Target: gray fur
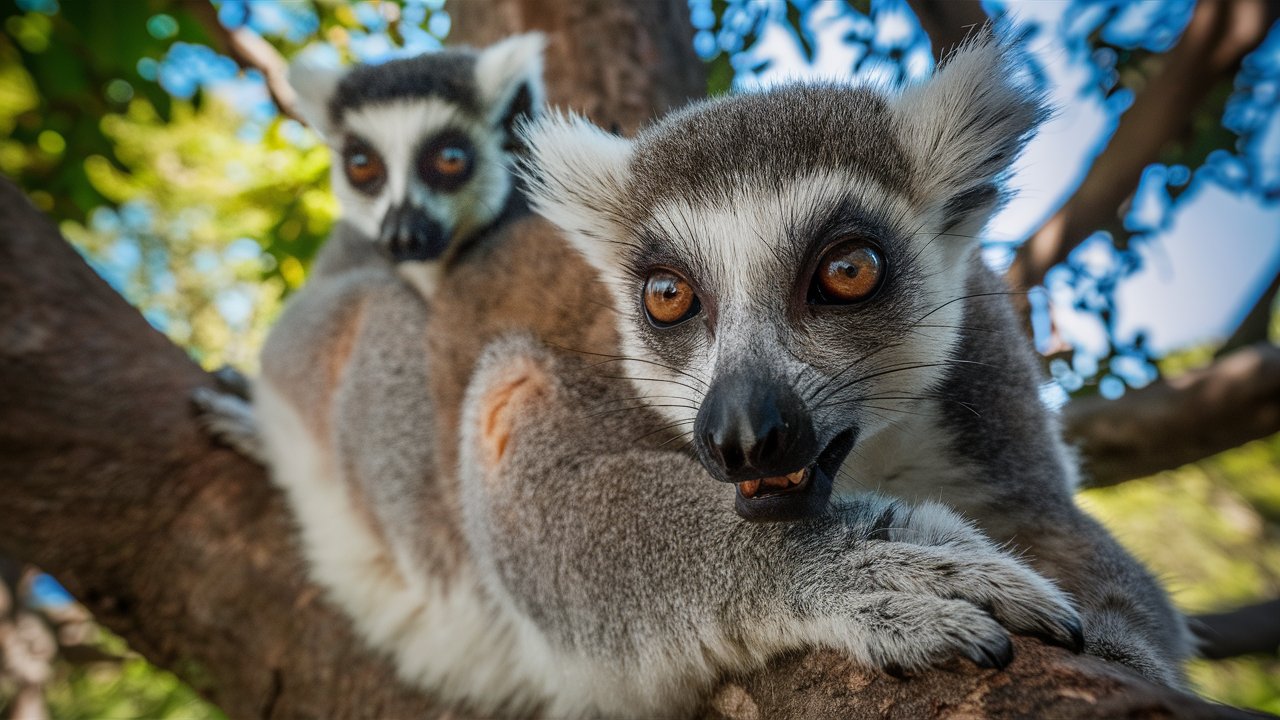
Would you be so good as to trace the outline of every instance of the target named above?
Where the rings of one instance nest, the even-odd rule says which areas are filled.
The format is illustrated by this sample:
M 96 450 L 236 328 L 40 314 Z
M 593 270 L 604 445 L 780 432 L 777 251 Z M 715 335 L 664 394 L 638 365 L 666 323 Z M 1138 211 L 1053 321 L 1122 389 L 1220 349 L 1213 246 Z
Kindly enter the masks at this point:
M 484 588 L 502 610 L 495 621 L 534 626 L 559 659 L 549 678 L 527 681 L 565 693 L 545 699 L 551 716 L 669 716 L 688 707 L 723 673 L 749 671 L 780 651 L 829 646 L 874 666 L 917 670 L 959 654 L 986 665 L 1006 663 L 1011 649 L 1005 627 L 1070 645 L 1080 631 L 1074 610 L 1057 589 L 948 510 L 928 502 L 912 506 L 869 493 L 835 504 L 824 517 L 795 524 L 752 524 L 725 512 L 733 488 L 708 481 L 699 464 L 650 431 L 662 421 L 642 408 L 629 412 L 631 384 L 602 376 L 592 365 L 553 353 L 524 337 L 496 341 L 481 359 L 467 396 L 459 476 L 468 544 Z M 502 455 L 492 453 L 492 435 L 510 435 Z M 544 672 L 522 666 L 515 681 Z
M 1181 663 L 1192 650 L 1184 621 L 1151 575 L 1073 503 L 1077 463 L 1062 441 L 1055 417 L 1039 402 L 1040 371 L 996 277 L 981 262 L 975 237 L 1004 196 L 1003 175 L 1045 113 L 1041 98 L 1019 85 L 1011 51 L 984 37 L 957 52 L 934 78 L 897 96 L 825 85 L 785 88 L 705 102 L 660 121 L 631 141 L 609 137 L 578 118 L 548 118 L 527 130 L 533 153 L 527 172 L 534 207 L 566 231 L 572 244 L 601 272 L 616 304 L 622 344 L 643 395 L 661 397 L 667 419 L 688 430 L 711 387 L 729 377 L 788 384 L 802 397 L 821 448 L 853 431 L 858 438 L 836 481 L 836 495 L 850 498 L 873 489 L 913 502 L 940 500 L 973 520 L 992 537 L 1026 553 L 1030 562 L 1081 600 L 1089 652 L 1124 663 L 1163 684 L 1181 684 Z M 875 296 L 854 306 L 813 305 L 805 294 L 821 251 L 850 236 L 871 241 L 881 250 L 890 272 Z M 702 313 L 673 328 L 658 329 L 646 320 L 640 298 L 644 278 L 655 267 L 674 268 L 691 282 L 701 301 Z

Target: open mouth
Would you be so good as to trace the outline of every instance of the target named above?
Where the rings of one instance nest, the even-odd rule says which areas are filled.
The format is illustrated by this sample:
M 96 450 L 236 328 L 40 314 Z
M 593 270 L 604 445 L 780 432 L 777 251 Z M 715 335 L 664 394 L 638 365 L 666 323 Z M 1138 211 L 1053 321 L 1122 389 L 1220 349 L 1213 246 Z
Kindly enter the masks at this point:
M 833 488 L 833 479 L 853 446 L 857 434 L 854 428 L 838 434 L 812 464 L 783 475 L 750 479 L 736 482 L 735 510 L 745 519 L 757 522 L 781 522 L 798 520 L 819 515 L 825 511 Z

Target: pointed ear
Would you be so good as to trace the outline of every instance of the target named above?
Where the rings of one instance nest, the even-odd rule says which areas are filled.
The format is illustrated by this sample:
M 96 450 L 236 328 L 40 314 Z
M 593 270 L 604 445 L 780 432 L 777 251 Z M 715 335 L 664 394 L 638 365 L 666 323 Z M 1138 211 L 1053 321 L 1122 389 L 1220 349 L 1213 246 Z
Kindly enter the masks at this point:
M 327 140 L 331 138 L 334 131 L 329 110 L 331 101 L 342 78 L 347 73 L 346 69 L 339 67 L 319 49 L 304 51 L 290 64 L 287 77 L 289 84 L 297 94 L 297 106 L 299 113 L 311 128 Z
M 519 123 L 540 114 L 545 101 L 545 90 L 542 77 L 545 37 L 539 33 L 528 33 L 507 38 L 481 51 L 476 59 L 475 80 L 491 124 L 506 131 L 511 150 L 518 139 L 514 129 Z
M 900 139 L 912 158 L 917 192 L 927 210 L 940 218 L 942 227 L 981 226 L 1005 198 L 1001 188 L 1003 177 L 1048 113 L 1042 92 L 1020 79 L 1016 49 L 994 39 L 989 31 L 982 32 L 955 52 L 930 79 L 905 91 L 893 104 Z
M 519 168 L 533 207 L 542 215 L 565 231 L 571 244 L 607 276 L 617 272 L 617 253 L 627 226 L 624 202 L 633 147 L 630 140 L 604 131 L 580 116 L 556 112 L 520 127 L 520 137 L 529 150 L 529 155 Z

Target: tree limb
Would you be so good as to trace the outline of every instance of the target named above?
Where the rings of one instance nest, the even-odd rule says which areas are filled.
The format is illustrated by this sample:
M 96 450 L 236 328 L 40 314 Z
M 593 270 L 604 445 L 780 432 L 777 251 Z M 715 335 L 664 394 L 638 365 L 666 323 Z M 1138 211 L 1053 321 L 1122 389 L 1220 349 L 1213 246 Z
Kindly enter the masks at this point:
M 979 0 L 908 0 L 908 4 L 913 11 L 931 42 L 931 51 L 936 62 L 946 57 L 976 29 L 982 27 L 989 19 Z
M 1084 463 L 1084 484 L 1089 487 L 1108 486 L 1192 462 L 1280 431 L 1280 347 L 1265 343 L 1257 343 L 1232 353 L 1206 367 L 1129 392 L 1115 400 L 1093 397 L 1075 399 L 1063 409 L 1068 439 L 1079 447 Z
M 1272 308 L 1280 291 L 1280 272 L 1277 272 L 1266 289 L 1262 293 L 1232 334 L 1215 353 L 1214 358 L 1220 358 L 1238 349 L 1257 342 L 1266 341 L 1269 335 L 1272 315 Z
M 257 70 L 262 74 L 270 97 L 282 114 L 305 125 L 307 124 L 297 109 L 297 94 L 287 80 L 288 64 L 284 58 L 267 40 L 247 26 L 230 29 L 223 25 L 219 18 L 217 9 L 207 0 L 182 0 L 182 6 L 200 21 L 224 53 L 230 56 L 244 70 Z
M 1192 628 L 1201 643 L 1201 654 L 1210 659 L 1221 659 L 1256 653 L 1275 653 L 1280 650 L 1280 598 L 1239 608 L 1226 612 L 1200 615 L 1192 618 Z
M 1122 115 L 1115 133 L 1095 160 L 1076 192 L 1041 228 L 1019 248 L 1006 277 L 1012 289 L 1025 290 L 1040 284 L 1051 267 L 1064 261 L 1071 251 L 1096 230 L 1117 225 L 1120 209 L 1135 190 L 1144 168 L 1157 159 L 1161 150 L 1185 132 L 1193 112 L 1217 83 L 1233 75 L 1242 59 L 1262 41 L 1280 8 L 1266 0 L 1205 0 L 1197 4 L 1190 21 L 1178 43 L 1165 56 L 1164 67 L 1137 96 L 1131 107 Z

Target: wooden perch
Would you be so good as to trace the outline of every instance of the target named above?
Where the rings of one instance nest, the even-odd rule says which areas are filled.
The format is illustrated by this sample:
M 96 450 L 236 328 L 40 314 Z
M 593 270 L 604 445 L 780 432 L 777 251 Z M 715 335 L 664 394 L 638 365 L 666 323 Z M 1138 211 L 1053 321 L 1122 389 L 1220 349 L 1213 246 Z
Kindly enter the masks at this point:
M 183 0 L 182 5 L 191 14 L 198 19 L 223 52 L 230 56 L 244 70 L 256 70 L 262 74 L 268 93 L 280 113 L 305 125 L 306 121 L 297 110 L 297 95 L 287 80 L 288 62 L 272 44 L 246 25 L 231 29 L 223 25 L 218 16 L 218 9 L 207 0 Z
M 106 625 L 154 663 L 172 670 L 232 717 L 467 717 L 465 711 L 444 706 L 431 696 L 400 685 L 387 664 L 363 649 L 343 618 L 323 601 L 319 589 L 305 581 L 285 504 L 259 468 L 201 434 L 188 407 L 191 391 L 214 381 L 103 282 L 10 182 L 0 180 L 0 484 L 0 553 L 32 562 L 52 573 Z M 986 671 L 964 664 L 904 681 L 857 668 L 830 652 L 817 652 L 778 661 L 768 670 L 722 686 L 704 712 L 714 718 L 865 717 L 1238 717 L 1241 713 L 1152 686 L 1126 670 L 1020 638 L 1018 659 L 1005 671 Z
M 1183 465 L 1280 431 L 1280 347 L 1263 342 L 1237 350 L 1206 367 L 1129 392 L 1115 401 L 1096 396 L 1075 399 L 1063 409 L 1068 438 L 1079 447 L 1085 464 L 1085 486 L 1106 486 Z

